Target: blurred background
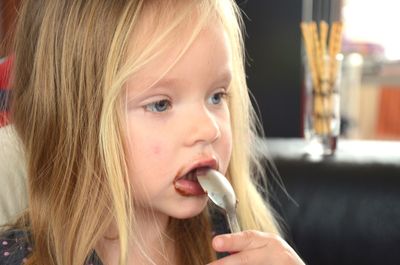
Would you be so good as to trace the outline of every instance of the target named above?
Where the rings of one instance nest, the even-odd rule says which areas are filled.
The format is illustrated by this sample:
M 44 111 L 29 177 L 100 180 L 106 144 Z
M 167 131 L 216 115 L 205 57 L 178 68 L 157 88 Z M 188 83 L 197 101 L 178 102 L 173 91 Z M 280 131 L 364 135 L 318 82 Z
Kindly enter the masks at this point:
M 329 22 L 341 19 L 344 23 L 342 50 L 344 56 L 341 87 L 341 137 L 351 139 L 375 139 L 396 140 L 400 139 L 400 64 L 400 37 L 398 33 L 400 1 L 390 0 L 316 0 L 292 1 L 288 0 L 272 1 L 237 1 L 246 14 L 248 63 L 247 68 L 249 85 L 258 103 L 267 137 L 301 137 L 303 133 L 302 112 L 304 60 L 302 38 L 299 25 L 302 20 L 325 20 Z
M 258 104 L 267 139 L 267 148 L 275 163 L 277 171 L 267 171 L 271 175 L 280 175 L 287 194 L 278 187 L 274 190 L 279 199 L 273 203 L 283 220 L 287 240 L 294 246 L 306 263 L 311 265 L 362 264 L 400 264 L 400 254 L 396 249 L 400 242 L 400 138 L 400 36 L 398 32 L 400 0 L 294 0 L 244 1 L 237 0 L 246 15 L 245 21 L 247 28 L 246 42 L 248 55 L 247 73 L 249 86 Z M 342 53 L 343 57 L 340 86 L 341 132 L 337 151 L 333 156 L 314 158 L 306 155 L 303 128 L 305 54 L 300 27 L 301 21 L 318 21 L 324 20 L 330 23 L 337 20 L 343 21 Z

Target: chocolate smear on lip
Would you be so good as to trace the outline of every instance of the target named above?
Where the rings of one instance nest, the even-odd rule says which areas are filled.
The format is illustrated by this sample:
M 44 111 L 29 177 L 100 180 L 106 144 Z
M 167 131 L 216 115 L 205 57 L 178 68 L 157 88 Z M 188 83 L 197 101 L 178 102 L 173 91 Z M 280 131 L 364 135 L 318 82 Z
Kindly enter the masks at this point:
M 178 185 L 179 180 L 177 181 L 175 181 L 174 184 L 175 190 L 180 194 L 184 196 L 193 196 L 206 195 L 207 193 L 207 192 L 203 190 L 199 184 L 198 188 L 193 189 L 185 187 L 180 187 L 179 183 Z M 195 181 L 187 181 L 192 183 Z

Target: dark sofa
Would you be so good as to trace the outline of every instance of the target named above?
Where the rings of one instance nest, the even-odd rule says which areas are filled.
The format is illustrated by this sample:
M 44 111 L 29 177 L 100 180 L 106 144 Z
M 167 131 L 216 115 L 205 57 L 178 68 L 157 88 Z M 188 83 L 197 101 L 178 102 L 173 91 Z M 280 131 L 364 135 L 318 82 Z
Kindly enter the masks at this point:
M 306 144 L 304 140 L 298 139 L 267 139 L 264 148 L 271 155 L 289 196 L 277 185 L 272 185 L 277 200 L 273 200 L 275 206 L 286 224 L 287 239 L 294 247 L 308 265 L 354 265 L 358 264 L 371 265 L 400 265 L 400 142 L 356 141 L 343 140 L 339 141 L 338 151 L 334 156 L 317 159 L 305 155 Z

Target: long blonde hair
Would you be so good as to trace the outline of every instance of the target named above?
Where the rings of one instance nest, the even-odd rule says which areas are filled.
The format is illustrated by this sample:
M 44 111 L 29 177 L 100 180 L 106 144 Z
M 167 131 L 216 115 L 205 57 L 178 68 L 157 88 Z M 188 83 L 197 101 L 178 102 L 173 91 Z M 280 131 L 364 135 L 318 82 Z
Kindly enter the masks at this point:
M 16 33 L 14 74 L 12 104 L 12 121 L 23 143 L 27 159 L 27 171 L 29 182 L 29 207 L 27 218 L 34 245 L 33 253 L 28 260 L 28 264 L 83 265 L 112 222 L 116 222 L 120 247 L 120 264 L 125 264 L 128 250 L 128 239 L 139 233 L 134 225 L 134 211 L 125 158 L 125 124 L 123 103 L 124 81 L 165 49 L 165 41 L 175 37 L 174 30 L 188 21 L 195 10 L 197 24 L 188 45 L 199 31 L 213 16 L 221 21 L 225 28 L 231 43 L 233 64 L 233 76 L 230 101 L 231 122 L 233 134 L 233 151 L 227 175 L 236 190 L 239 201 L 239 218 L 243 229 L 255 229 L 278 233 L 277 225 L 270 210 L 259 195 L 254 177 L 260 173 L 259 159 L 253 147 L 256 134 L 256 119 L 249 99 L 244 72 L 244 52 L 240 12 L 233 0 L 178 1 L 174 0 L 78 0 L 72 1 L 50 0 L 26 0 L 22 5 Z M 204 264 L 215 258 L 210 241 L 210 224 L 206 210 L 199 216 L 186 220 L 171 220 L 170 230 L 176 243 L 179 264 Z M 128 56 L 129 45 L 141 36 L 135 35 L 147 8 L 156 12 L 156 20 L 151 23 L 160 30 L 151 30 L 149 43 Z

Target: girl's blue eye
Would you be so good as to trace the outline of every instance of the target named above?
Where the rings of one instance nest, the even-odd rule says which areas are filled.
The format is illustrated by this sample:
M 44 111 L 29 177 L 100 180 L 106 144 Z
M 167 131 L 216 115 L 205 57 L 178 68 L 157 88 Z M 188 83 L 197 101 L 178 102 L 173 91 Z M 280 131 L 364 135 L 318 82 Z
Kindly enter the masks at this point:
M 210 103 L 216 105 L 220 104 L 224 97 L 226 97 L 226 92 L 220 92 L 213 94 L 210 98 Z
M 145 105 L 145 110 L 152 112 L 164 112 L 171 107 L 171 104 L 169 100 L 164 99 L 164 100 L 157 101 L 149 104 Z

